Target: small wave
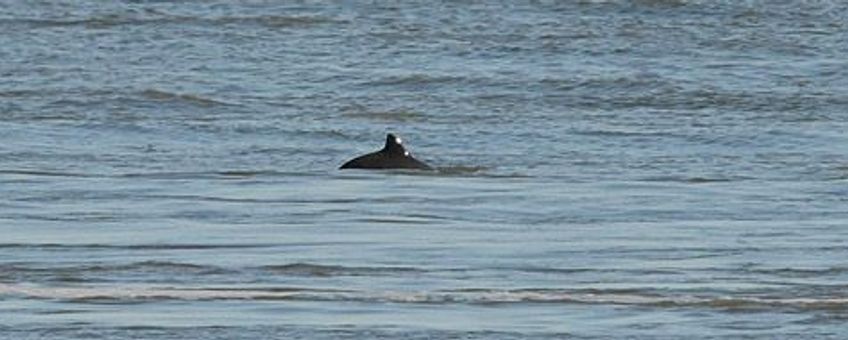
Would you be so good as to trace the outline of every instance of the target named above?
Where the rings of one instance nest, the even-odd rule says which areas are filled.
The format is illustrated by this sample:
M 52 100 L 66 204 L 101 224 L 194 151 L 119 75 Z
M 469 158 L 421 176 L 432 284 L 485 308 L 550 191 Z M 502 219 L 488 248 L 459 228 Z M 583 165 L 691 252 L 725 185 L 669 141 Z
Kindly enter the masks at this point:
M 797 277 L 806 278 L 822 276 L 827 276 L 842 275 L 848 273 L 848 267 L 828 267 L 824 268 L 782 268 L 760 269 L 747 269 L 748 272 L 766 275 L 771 275 L 781 277 L 793 278 Z
M 315 16 L 289 16 L 271 15 L 249 16 L 225 16 L 208 18 L 168 15 L 158 13 L 152 16 L 146 16 L 124 13 L 120 14 L 110 14 L 85 18 L 64 19 L 34 19 L 30 18 L 16 19 L 0 19 L 0 24 L 11 25 L 23 25 L 35 28 L 67 27 L 79 26 L 89 29 L 106 29 L 121 26 L 168 25 L 166 24 L 207 26 L 234 25 L 257 25 L 272 28 L 301 28 L 325 24 L 346 22 L 327 17 Z
M 50 287 L 21 284 L 0 283 L 0 295 L 37 299 L 57 299 L 75 303 L 124 304 L 179 300 L 246 300 L 351 301 L 373 303 L 450 304 L 474 304 L 491 305 L 515 303 L 621 305 L 630 305 L 660 308 L 709 308 L 736 311 L 782 308 L 805 310 L 848 311 L 848 297 L 825 297 L 789 298 L 749 296 L 704 296 L 681 294 L 659 294 L 634 290 L 558 290 L 536 289 L 498 290 L 482 288 L 418 292 L 396 291 L 369 291 L 307 288 L 299 287 L 243 288 L 211 287 L 184 287 L 145 285 Z
M 76 177 L 80 178 L 93 177 L 98 177 L 97 175 L 91 174 L 76 173 L 56 171 L 27 170 L 22 170 L 11 169 L 7 170 L 0 170 L 0 175 L 17 175 L 21 176 L 44 177 Z
M 345 21 L 341 21 L 327 17 L 317 16 L 291 16 L 269 15 L 263 16 L 228 16 L 204 20 L 211 24 L 217 25 L 236 24 L 256 24 L 271 28 L 286 28 L 307 27 L 326 24 L 337 23 L 345 23 Z
M 49 28 L 56 27 L 79 26 L 96 29 L 108 28 L 113 26 L 137 22 L 137 20 L 132 20 L 128 18 L 116 15 L 105 15 L 107 16 L 94 17 L 82 19 L 33 19 L 29 18 L 19 19 L 8 19 L 2 20 L 2 23 L 9 25 L 25 25 L 34 28 Z
M 691 2 L 687 0 L 640 0 L 638 1 L 634 1 L 633 5 L 637 6 L 658 7 L 672 7 L 670 8 L 685 6 Z
M 184 172 L 157 172 L 135 173 L 127 173 L 115 175 L 115 177 L 126 178 L 138 178 L 162 180 L 175 180 L 198 179 L 238 179 L 258 177 L 301 177 L 314 176 L 317 174 L 310 172 L 284 172 L 272 170 L 225 170 L 221 171 L 195 172 L 190 171 Z
M 225 272 L 222 268 L 216 266 L 166 261 L 158 261 L 153 260 L 120 265 L 105 265 L 93 266 L 87 269 L 91 271 L 139 271 L 163 271 L 168 272 L 170 271 L 182 273 L 201 274 L 205 274 Z
M 408 216 L 400 216 L 396 217 L 374 217 L 362 218 L 354 219 L 357 221 L 370 224 L 380 224 L 403 225 L 416 225 L 431 224 L 436 223 L 425 218 L 419 218 Z
M 59 265 L 35 266 L 28 264 L 0 264 L 0 280 L 16 282 L 49 282 L 67 284 L 114 282 L 116 277 L 136 277 L 153 274 L 161 278 L 157 282 L 173 282 L 188 278 L 195 279 L 199 276 L 228 274 L 233 271 L 216 266 L 164 261 L 146 261 L 142 262 L 110 264 L 112 263 L 103 263 L 63 266 Z
M 642 179 L 642 181 L 649 182 L 674 182 L 690 184 L 702 184 L 717 183 L 734 182 L 746 180 L 751 179 L 746 177 L 707 177 L 695 176 L 691 177 L 687 176 L 660 176 L 658 177 L 650 177 Z
M 226 272 L 222 267 L 165 261 L 144 261 L 140 262 L 121 264 L 102 264 L 104 263 L 67 266 L 45 266 L 47 267 L 16 264 L 6 264 L 0 265 L 0 269 L 5 273 L 9 275 L 25 275 L 38 274 L 45 276 L 57 277 L 61 279 L 68 278 L 75 280 L 84 281 L 80 276 L 86 276 L 103 273 L 126 272 L 158 272 L 193 275 L 218 274 Z
M 422 74 L 415 73 L 417 74 L 387 76 L 376 80 L 366 82 L 362 85 L 371 86 L 414 86 L 440 84 L 446 84 L 464 82 L 466 78 L 455 76 L 445 76 Z
M 400 109 L 395 110 L 379 111 L 364 110 L 360 110 L 343 113 L 344 116 L 355 118 L 359 118 L 371 120 L 384 121 L 406 122 L 419 121 L 423 121 L 426 116 L 422 113 L 410 110 Z
M 181 288 L 145 285 L 135 285 L 84 287 L 48 287 L 29 285 L 0 283 L 0 296 L 4 295 L 19 296 L 26 298 L 45 299 L 60 299 L 68 302 L 104 304 L 120 304 L 177 300 L 276 300 L 289 298 L 298 294 L 309 293 L 314 294 L 318 292 L 312 289 L 288 288 L 254 289 L 195 288 L 187 287 Z M 335 290 L 326 290 L 326 294 L 334 294 L 340 292 Z
M 490 168 L 482 166 L 470 166 L 457 165 L 451 166 L 441 167 L 437 168 L 439 174 L 446 175 L 465 175 L 474 174 L 487 171 Z
M 332 276 L 377 276 L 415 273 L 424 272 L 421 269 L 409 267 L 352 267 L 333 265 L 324 265 L 305 263 L 292 263 L 294 264 L 264 266 L 259 269 L 277 274 L 300 276 L 331 277 Z
M 141 92 L 141 96 L 152 100 L 170 102 L 181 102 L 204 107 L 208 107 L 222 105 L 233 105 L 224 102 L 192 94 L 180 94 L 154 89 L 148 89 Z
M 574 131 L 575 134 L 590 136 L 607 137 L 649 137 L 653 138 L 666 137 L 676 137 L 676 135 L 672 133 L 666 132 L 657 132 L 635 131 L 611 130 L 582 130 L 580 131 Z
M 0 91 L 0 97 L 10 98 L 27 97 L 38 96 L 42 96 L 45 94 L 41 91 L 33 90 L 8 90 L 4 91 Z
M 427 171 L 404 169 L 394 169 L 382 170 L 379 172 L 386 173 L 414 176 L 427 177 L 463 177 L 486 178 L 513 179 L 524 179 L 534 177 L 530 175 L 518 173 L 502 173 L 490 172 L 491 167 L 483 166 L 457 165 L 451 165 L 447 166 L 435 167 L 435 171 Z M 338 175 L 345 178 L 350 178 L 352 173 L 347 173 Z
M 546 78 L 541 80 L 540 83 L 545 86 L 562 91 L 572 91 L 576 90 L 588 93 L 606 92 L 617 93 L 624 93 L 636 89 L 650 89 L 667 88 L 671 87 L 672 82 L 655 74 L 631 74 L 623 76 L 602 76 L 579 79 L 569 78 Z
M 121 245 L 99 244 L 70 244 L 48 243 L 0 243 L 0 249 L 16 249 L 39 250 L 51 251 L 106 250 L 203 250 L 226 249 L 261 248 L 273 246 L 268 244 L 139 244 Z

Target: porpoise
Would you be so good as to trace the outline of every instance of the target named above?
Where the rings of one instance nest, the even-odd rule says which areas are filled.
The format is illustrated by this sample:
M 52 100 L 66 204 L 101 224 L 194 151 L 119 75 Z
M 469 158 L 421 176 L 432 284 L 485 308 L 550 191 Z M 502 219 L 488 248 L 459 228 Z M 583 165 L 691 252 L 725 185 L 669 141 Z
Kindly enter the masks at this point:
M 403 147 L 401 139 L 390 133 L 387 134 L 385 146 L 381 150 L 360 156 L 346 162 L 338 169 L 403 169 L 434 170 L 430 166 L 416 159 Z

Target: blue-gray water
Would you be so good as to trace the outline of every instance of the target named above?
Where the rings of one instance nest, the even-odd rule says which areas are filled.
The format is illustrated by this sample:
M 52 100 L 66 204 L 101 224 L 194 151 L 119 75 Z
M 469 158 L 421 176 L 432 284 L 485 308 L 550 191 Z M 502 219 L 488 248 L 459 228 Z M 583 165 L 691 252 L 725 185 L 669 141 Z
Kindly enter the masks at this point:
M 51 1 L 0 0 L 0 339 L 516 338 L 848 338 L 848 47 L 848 4 L 836 1 L 532 1 L 522 2 Z M 354 156 L 380 148 L 388 131 L 398 133 L 415 156 L 441 169 L 435 173 L 340 171 L 335 168 Z

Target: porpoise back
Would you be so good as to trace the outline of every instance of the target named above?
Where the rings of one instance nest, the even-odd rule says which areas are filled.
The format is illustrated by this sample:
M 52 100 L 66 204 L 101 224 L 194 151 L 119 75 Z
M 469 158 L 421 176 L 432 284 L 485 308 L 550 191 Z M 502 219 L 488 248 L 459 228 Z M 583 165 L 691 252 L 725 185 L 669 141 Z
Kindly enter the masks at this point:
M 404 169 L 433 170 L 430 166 L 416 159 L 403 147 L 401 139 L 390 133 L 386 136 L 386 142 L 384 148 L 378 151 L 360 156 L 348 161 L 341 166 L 340 169 Z

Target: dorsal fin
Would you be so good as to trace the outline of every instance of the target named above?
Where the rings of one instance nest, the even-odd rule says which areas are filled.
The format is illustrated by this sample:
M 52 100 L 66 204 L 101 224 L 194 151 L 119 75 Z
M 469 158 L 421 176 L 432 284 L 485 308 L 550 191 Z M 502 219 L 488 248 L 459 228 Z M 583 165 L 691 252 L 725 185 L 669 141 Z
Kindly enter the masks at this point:
M 386 143 L 383 150 L 384 151 L 394 154 L 402 154 L 406 155 L 406 151 L 402 145 L 402 140 L 394 135 L 390 133 L 387 134 Z
M 403 169 L 434 170 L 430 166 L 416 159 L 406 151 L 402 144 L 401 139 L 390 133 L 386 138 L 386 143 L 383 149 L 357 157 L 344 163 L 339 169 Z

